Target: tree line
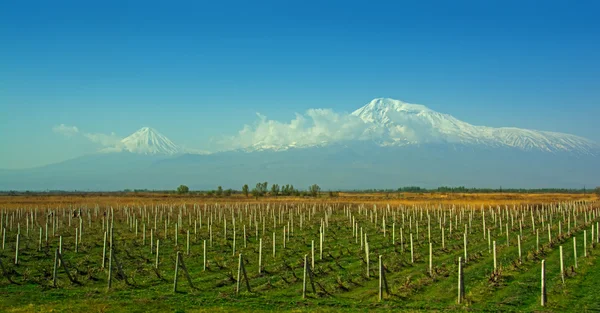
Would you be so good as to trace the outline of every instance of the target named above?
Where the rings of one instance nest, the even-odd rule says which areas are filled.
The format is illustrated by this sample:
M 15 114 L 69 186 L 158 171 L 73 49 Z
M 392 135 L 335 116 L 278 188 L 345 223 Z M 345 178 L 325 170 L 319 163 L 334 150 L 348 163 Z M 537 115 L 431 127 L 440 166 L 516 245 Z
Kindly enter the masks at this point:
M 268 182 L 258 182 L 252 190 L 247 184 L 243 184 L 241 191 L 230 189 L 223 189 L 222 186 L 218 186 L 216 190 L 211 190 L 206 192 L 207 196 L 228 197 L 234 194 L 242 194 L 246 197 L 252 196 L 256 198 L 268 196 L 277 197 L 277 196 L 318 197 L 321 192 L 320 186 L 316 184 L 309 186 L 307 190 L 302 190 L 296 189 L 293 185 L 287 184 L 286 185 L 272 184 L 270 190 L 269 187 Z M 190 192 L 189 187 L 185 185 L 181 185 L 175 190 L 179 194 L 186 194 Z M 329 192 L 330 196 L 335 195 L 331 192 Z

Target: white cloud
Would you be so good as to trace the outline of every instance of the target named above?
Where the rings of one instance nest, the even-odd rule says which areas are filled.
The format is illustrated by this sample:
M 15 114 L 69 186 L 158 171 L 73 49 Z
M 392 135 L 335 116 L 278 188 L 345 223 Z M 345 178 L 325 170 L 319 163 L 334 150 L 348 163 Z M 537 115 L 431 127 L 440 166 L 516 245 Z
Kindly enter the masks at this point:
M 296 114 L 296 117 L 288 123 L 270 120 L 264 115 L 258 114 L 258 120 L 252 125 L 245 125 L 237 135 L 221 140 L 220 145 L 225 149 L 233 149 L 249 147 L 259 145 L 263 147 L 296 146 L 303 146 L 352 140 L 362 140 L 372 138 L 376 135 L 363 120 L 356 116 L 345 113 L 337 113 L 329 109 L 310 109 L 304 114 Z
M 79 129 L 75 126 L 68 126 L 64 124 L 60 124 L 60 125 L 55 126 L 52 128 L 53 132 L 69 137 L 70 137 L 79 133 Z
M 52 129 L 53 132 L 69 137 L 77 135 L 81 135 L 88 140 L 97 144 L 103 147 L 110 147 L 116 149 L 120 149 L 121 143 L 122 138 L 118 136 L 113 132 L 109 134 L 95 133 L 88 133 L 82 132 L 75 126 L 70 126 L 63 124 L 55 126 Z
M 122 139 L 113 132 L 111 134 L 93 133 L 83 133 L 84 137 L 91 141 L 95 143 L 97 143 L 105 147 L 109 147 L 116 146 L 120 145 Z

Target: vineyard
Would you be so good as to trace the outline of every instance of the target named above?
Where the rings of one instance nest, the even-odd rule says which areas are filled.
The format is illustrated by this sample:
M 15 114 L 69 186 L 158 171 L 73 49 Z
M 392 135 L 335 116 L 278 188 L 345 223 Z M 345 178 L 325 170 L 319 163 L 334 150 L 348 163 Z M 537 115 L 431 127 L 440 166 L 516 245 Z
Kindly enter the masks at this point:
M 0 311 L 18 312 L 41 311 L 125 311 L 130 312 L 259 311 L 292 310 L 297 311 L 378 310 L 573 311 L 600 310 L 600 297 L 596 292 L 600 274 L 598 247 L 600 240 L 600 207 L 598 202 L 585 200 L 556 203 L 483 205 L 435 203 L 412 205 L 328 202 L 275 202 L 166 203 L 39 206 L 0 209 L 1 249 Z

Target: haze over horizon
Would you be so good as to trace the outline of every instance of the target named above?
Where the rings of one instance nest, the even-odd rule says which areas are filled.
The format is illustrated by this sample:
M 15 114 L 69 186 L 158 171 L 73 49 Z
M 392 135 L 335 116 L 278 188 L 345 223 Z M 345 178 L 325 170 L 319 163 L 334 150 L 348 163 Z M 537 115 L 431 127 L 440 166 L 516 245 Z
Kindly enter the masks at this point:
M 225 149 L 223 139 L 238 137 L 245 124 L 256 131 L 262 125 L 293 126 L 295 122 L 338 124 L 374 98 L 387 97 L 420 104 L 473 125 L 496 127 L 514 127 L 571 134 L 600 142 L 600 124 L 596 121 L 600 111 L 600 62 L 596 56 L 599 46 L 600 25 L 595 16 L 600 6 L 593 2 L 564 3 L 506 2 L 500 3 L 454 2 L 450 4 L 318 2 L 286 3 L 210 3 L 182 2 L 175 4 L 106 1 L 100 4 L 38 1 L 6 4 L 0 14 L 0 37 L 11 44 L 0 49 L 0 106 L 5 114 L 0 114 L 0 168 L 16 169 L 41 166 L 97 152 L 118 142 L 146 125 L 154 128 L 188 151 L 217 151 Z

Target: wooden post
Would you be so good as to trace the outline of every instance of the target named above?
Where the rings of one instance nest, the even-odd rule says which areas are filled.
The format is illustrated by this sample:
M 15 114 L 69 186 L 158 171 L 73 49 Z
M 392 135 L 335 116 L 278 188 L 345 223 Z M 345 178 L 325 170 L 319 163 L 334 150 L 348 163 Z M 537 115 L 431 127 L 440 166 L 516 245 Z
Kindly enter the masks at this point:
M 159 261 L 159 249 L 160 241 L 158 238 L 156 245 L 156 255 L 155 268 L 158 269 Z
M 273 258 L 276 258 L 276 235 L 274 231 L 273 234 Z
M 462 263 L 462 259 L 460 256 L 458 259 L 458 291 L 457 304 L 461 304 L 464 298 L 464 293 L 465 295 L 464 288 L 464 281 Z
M 445 249 L 445 231 L 444 229 L 446 228 L 442 227 L 441 233 L 442 239 L 442 249 Z
M 240 254 L 240 258 L 242 259 L 241 265 L 242 271 L 243 276 L 245 280 L 248 292 L 251 292 L 251 288 L 249 282 L 249 281 L 245 267 L 243 262 L 243 258 L 242 254 Z
M 584 253 L 584 257 L 587 257 L 587 232 L 588 231 L 584 230 L 584 238 L 583 245 Z
M 102 268 L 105 268 L 106 253 L 107 237 L 107 233 L 105 230 L 104 235 L 103 246 L 102 263 Z
M 497 266 L 496 249 L 496 241 L 493 241 L 493 256 L 494 272 L 498 271 L 497 270 Z
M 203 271 L 206 271 L 207 260 L 206 249 L 206 240 L 203 240 Z M 260 274 L 260 269 L 259 272 Z
M 410 237 L 411 253 L 411 264 L 415 263 L 414 262 L 414 258 L 413 241 L 413 237 L 412 233 L 410 233 Z
M 177 253 L 175 266 L 174 279 L 173 292 L 176 293 L 177 291 L 178 275 L 179 262 L 180 256 L 180 252 L 178 251 Z
M 465 232 L 463 238 L 464 236 L 464 262 L 467 263 L 467 236 L 467 232 Z
M 258 271 L 260 275 L 262 271 L 262 238 L 260 238 L 259 241 L 259 254 L 258 267 Z
M 59 236 L 59 254 L 62 254 L 62 236 Z M 61 259 L 59 259 L 59 267 L 62 264 Z
M 539 252 L 539 229 L 536 229 L 536 251 Z
M 522 261 L 522 257 L 521 242 L 521 236 L 519 235 L 517 236 L 518 240 L 518 248 L 519 262 L 521 265 Z
M 186 255 L 189 255 L 190 253 L 190 232 L 188 228 L 187 232 L 187 236 L 186 251 Z
M 432 267 L 432 242 L 429 242 L 429 272 L 430 276 L 433 276 Z
M 306 283 L 308 267 L 308 262 L 307 260 L 308 256 L 309 255 L 305 254 L 304 259 L 304 266 L 303 279 L 303 283 L 302 298 L 305 299 L 306 295 Z
M 379 255 L 379 287 L 378 285 L 379 293 L 379 301 L 382 301 L 383 289 L 383 274 L 382 255 Z
M 319 246 L 320 254 L 320 260 L 324 259 L 323 258 L 323 232 L 320 232 L 320 248 Z
M 563 251 L 563 247 L 562 244 L 559 248 L 560 254 L 560 266 L 561 278 L 563 285 L 565 282 L 565 277 L 564 266 Z
M 369 245 L 367 241 L 365 244 L 366 263 L 366 277 L 368 278 L 370 275 L 370 269 L 369 250 Z
M 75 253 L 79 252 L 78 251 L 78 228 L 75 228 Z
M 19 245 L 20 235 L 21 234 L 17 233 L 16 240 L 15 255 L 15 259 L 14 264 L 17 265 L 18 265 L 19 248 Z
M 395 221 L 392 225 L 392 245 L 395 246 Z M 394 250 L 395 252 L 395 249 Z
M 574 257 L 574 267 L 577 268 L 578 268 L 577 257 L 577 251 L 576 242 L 576 238 L 574 235 L 573 240 Z
M 59 252 L 57 248 L 55 251 L 55 256 L 53 272 L 53 286 L 56 287 L 57 285 L 57 279 L 58 261 L 58 256 Z
M 236 295 L 239 294 L 241 279 L 242 261 L 242 254 L 239 254 L 238 270 L 236 288 Z
M 562 225 L 560 220 L 559 219 L 558 225 L 559 235 L 558 233 L 559 238 L 562 237 Z
M 40 227 L 39 230 L 39 236 L 38 251 L 41 251 L 42 243 L 42 227 Z
M 541 263 L 541 306 L 545 306 L 547 302 L 546 286 L 545 275 L 545 260 L 542 260 Z

